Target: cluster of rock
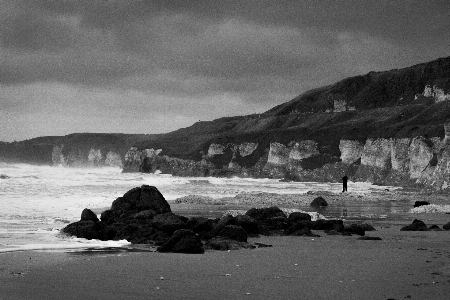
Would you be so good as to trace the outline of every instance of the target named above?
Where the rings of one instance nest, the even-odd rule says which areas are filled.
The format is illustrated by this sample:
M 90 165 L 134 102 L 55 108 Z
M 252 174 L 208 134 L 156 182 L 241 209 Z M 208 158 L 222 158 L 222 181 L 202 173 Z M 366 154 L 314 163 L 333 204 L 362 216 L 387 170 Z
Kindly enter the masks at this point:
M 401 228 L 401 231 L 435 231 L 450 230 L 450 222 L 449 222 L 444 225 L 443 225 L 442 229 L 437 225 L 432 224 L 434 225 L 427 226 L 423 221 L 416 219 L 412 222 L 412 224 L 405 226 Z
M 288 216 L 278 207 L 258 208 L 252 208 L 243 215 L 227 215 L 219 219 L 210 219 L 203 217 L 193 217 L 189 218 L 174 214 L 164 197 L 155 187 L 144 185 L 130 190 L 122 196 L 113 201 L 110 209 L 103 212 L 100 219 L 90 209 L 84 209 L 81 215 L 81 220 L 65 227 L 62 232 L 82 238 L 105 240 L 118 240 L 125 239 L 132 243 L 140 244 L 147 243 L 158 245 L 157 250 L 161 252 L 202 253 L 207 249 L 226 250 L 261 247 L 263 244 L 251 244 L 247 242 L 248 237 L 260 235 L 318 236 L 310 230 L 324 230 L 327 234 L 344 235 L 350 235 L 355 234 L 365 236 L 365 231 L 374 230 L 369 224 L 344 226 L 342 220 L 321 220 L 312 221 L 309 214 L 295 211 Z M 326 201 L 322 198 L 315 201 L 312 205 L 325 205 Z

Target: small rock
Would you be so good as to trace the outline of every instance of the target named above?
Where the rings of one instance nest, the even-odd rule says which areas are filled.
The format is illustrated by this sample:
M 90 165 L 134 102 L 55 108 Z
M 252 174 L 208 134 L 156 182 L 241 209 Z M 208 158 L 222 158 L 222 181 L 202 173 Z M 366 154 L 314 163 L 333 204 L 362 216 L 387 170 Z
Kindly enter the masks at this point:
M 318 207 L 323 206 L 328 206 L 328 205 L 327 201 L 322 197 L 320 196 L 316 198 L 311 202 L 310 206 Z
M 426 225 L 423 221 L 416 219 L 412 222 L 412 224 L 401 228 L 400 231 L 428 231 L 428 229 Z
M 429 205 L 430 203 L 426 201 L 415 201 L 414 206 L 414 207 L 418 207 L 426 205 Z

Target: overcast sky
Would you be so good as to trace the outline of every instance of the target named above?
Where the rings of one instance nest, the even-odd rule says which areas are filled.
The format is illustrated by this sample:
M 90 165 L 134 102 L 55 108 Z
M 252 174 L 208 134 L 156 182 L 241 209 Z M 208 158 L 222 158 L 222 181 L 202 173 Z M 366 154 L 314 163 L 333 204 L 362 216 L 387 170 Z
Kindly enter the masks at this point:
M 312 88 L 330 84 L 350 76 L 404 67 L 450 55 L 450 1 L 410 1 L 294 0 L 290 1 L 270 0 L 183 0 L 177 1 L 121 0 L 0 0 L 0 141 L 21 140 L 44 135 L 62 135 L 78 132 L 162 133 L 189 126 L 199 120 L 210 120 L 220 117 L 263 112 Z

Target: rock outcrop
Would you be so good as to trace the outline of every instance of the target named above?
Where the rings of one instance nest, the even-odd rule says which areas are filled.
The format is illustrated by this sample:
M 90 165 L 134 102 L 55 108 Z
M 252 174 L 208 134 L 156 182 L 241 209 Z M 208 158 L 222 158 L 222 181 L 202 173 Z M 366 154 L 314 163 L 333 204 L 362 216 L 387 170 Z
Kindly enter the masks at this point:
M 346 235 L 356 234 L 363 235 L 366 230 L 373 230 L 369 227 L 355 224 L 345 227 L 342 220 L 323 220 L 311 221 L 310 214 L 298 213 L 293 213 L 288 217 L 279 207 L 253 208 L 247 211 L 245 215 L 239 215 L 235 217 L 229 214 L 219 219 L 209 219 L 202 217 L 195 217 L 189 218 L 174 214 L 164 197 L 155 187 L 143 185 L 130 190 L 122 196 L 113 201 L 110 209 L 102 212 L 100 221 L 92 210 L 86 209 L 82 211 L 80 221 L 69 224 L 61 230 L 66 234 L 88 239 L 111 240 L 120 240 L 125 239 L 132 243 L 159 245 L 156 251 L 163 252 L 201 254 L 207 249 L 221 250 L 252 249 L 257 246 L 248 243 L 248 237 L 260 234 L 269 235 L 318 236 L 311 230 L 334 230 L 335 234 Z M 256 242 L 260 246 L 265 246 Z

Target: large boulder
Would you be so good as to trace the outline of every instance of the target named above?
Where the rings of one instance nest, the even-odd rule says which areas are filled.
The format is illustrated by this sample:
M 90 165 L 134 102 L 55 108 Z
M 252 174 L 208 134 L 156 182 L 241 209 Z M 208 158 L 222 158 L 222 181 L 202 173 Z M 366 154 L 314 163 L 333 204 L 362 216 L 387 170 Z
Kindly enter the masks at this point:
M 142 185 L 141 187 L 137 187 L 132 189 L 127 192 L 121 197 L 117 198 L 113 203 L 110 209 L 115 211 L 120 210 L 132 210 L 134 209 L 139 211 L 146 210 L 153 210 L 155 213 L 160 214 L 171 212 L 170 206 L 163 196 L 155 186 Z
M 192 230 L 186 229 L 181 229 L 174 232 L 172 236 L 164 243 L 159 247 L 157 249 L 158 252 L 187 253 L 190 254 L 200 254 L 204 253 L 203 245 L 200 239 Z
M 247 233 L 242 227 L 235 225 L 226 225 L 218 234 L 218 236 L 226 237 L 226 238 L 239 241 L 242 242 L 247 242 Z
M 170 212 L 162 214 L 160 214 L 156 215 L 153 219 L 151 224 L 154 228 L 159 229 L 169 234 L 173 233 L 177 230 L 186 228 L 186 224 L 178 217 L 174 214 Z
M 407 225 L 407 226 L 401 228 L 400 230 L 403 231 L 428 231 L 428 228 L 424 222 L 420 220 L 416 219 L 412 222 L 412 224 L 411 225 Z

